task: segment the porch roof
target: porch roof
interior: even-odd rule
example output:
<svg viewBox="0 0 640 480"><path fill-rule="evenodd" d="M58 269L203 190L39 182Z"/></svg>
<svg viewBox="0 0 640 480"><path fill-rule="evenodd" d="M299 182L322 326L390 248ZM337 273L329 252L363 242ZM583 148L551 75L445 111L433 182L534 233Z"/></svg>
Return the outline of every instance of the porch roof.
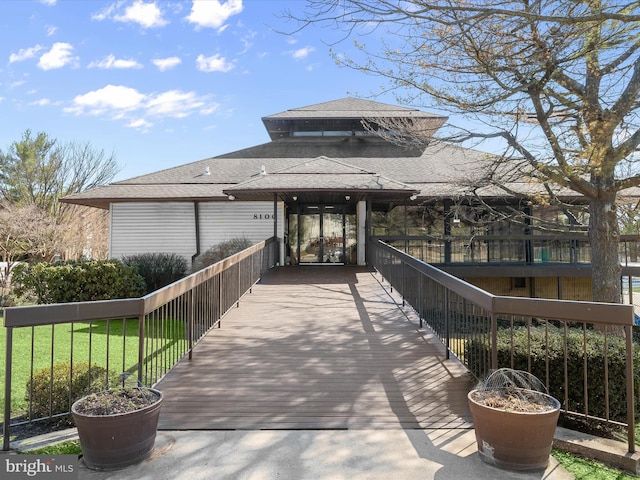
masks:
<svg viewBox="0 0 640 480"><path fill-rule="evenodd" d="M256 176L246 181L225 189L224 193L236 196L259 197L269 194L291 195L311 192L318 193L337 193L343 195L347 193L353 196L372 195L397 196L408 197L420 193L416 188L402 182L387 178L375 172L348 164L337 160L321 156L272 173L267 172L266 169Z"/></svg>

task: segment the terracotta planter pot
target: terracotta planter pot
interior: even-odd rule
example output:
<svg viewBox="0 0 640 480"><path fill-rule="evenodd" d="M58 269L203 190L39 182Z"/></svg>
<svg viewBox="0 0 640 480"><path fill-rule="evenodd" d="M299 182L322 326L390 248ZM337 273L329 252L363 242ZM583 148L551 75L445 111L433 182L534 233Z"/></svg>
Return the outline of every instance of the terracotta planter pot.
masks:
<svg viewBox="0 0 640 480"><path fill-rule="evenodd" d="M545 469L548 463L559 414L560 404L558 400L548 395L542 393L554 407L552 410L532 413L507 411L486 406L481 404L474 400L475 389L468 394L468 400L474 425L478 449L481 459L487 463L503 469L522 471Z"/></svg>
<svg viewBox="0 0 640 480"><path fill-rule="evenodd" d="M72 405L72 415L77 428L83 455L83 460L87 467L96 470L116 470L139 462L149 457L154 449L158 420L163 398L160 391L153 389L148 389L159 396L159 400L153 404L138 410L127 413L108 415L87 415L77 411L76 406L82 399Z"/></svg>

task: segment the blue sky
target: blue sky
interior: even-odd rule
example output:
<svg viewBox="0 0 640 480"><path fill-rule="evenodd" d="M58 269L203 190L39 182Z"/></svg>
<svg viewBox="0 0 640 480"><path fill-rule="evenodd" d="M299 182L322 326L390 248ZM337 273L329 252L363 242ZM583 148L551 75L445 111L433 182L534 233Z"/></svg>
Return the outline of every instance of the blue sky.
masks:
<svg viewBox="0 0 640 480"><path fill-rule="evenodd" d="M290 30L295 26L280 17L284 8L295 10L305 6L302 0L204 0L200 1L144 0L93 1L89 0L1 0L0 11L0 149L5 150L28 129L35 133L42 131L64 143L70 141L89 142L97 149L114 152L122 169L115 180L129 178L269 141L260 117L293 108L351 96L360 96L388 103L397 103L391 94L371 98L384 86L383 80L337 66L330 55L328 44L336 39L336 32L313 27L292 35L283 35L275 30ZM351 40L333 47L339 52L353 47Z"/></svg>

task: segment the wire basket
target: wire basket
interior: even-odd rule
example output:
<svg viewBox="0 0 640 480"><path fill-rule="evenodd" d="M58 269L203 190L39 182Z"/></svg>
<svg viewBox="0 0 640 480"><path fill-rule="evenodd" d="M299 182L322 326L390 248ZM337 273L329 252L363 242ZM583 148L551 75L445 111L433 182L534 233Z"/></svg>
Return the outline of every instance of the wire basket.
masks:
<svg viewBox="0 0 640 480"><path fill-rule="evenodd" d="M506 368L502 368L492 372L477 385L472 400L487 406L508 411L523 412L538 412L552 410L558 407L556 401L548 395L548 391L544 383L534 375L528 372Z"/></svg>

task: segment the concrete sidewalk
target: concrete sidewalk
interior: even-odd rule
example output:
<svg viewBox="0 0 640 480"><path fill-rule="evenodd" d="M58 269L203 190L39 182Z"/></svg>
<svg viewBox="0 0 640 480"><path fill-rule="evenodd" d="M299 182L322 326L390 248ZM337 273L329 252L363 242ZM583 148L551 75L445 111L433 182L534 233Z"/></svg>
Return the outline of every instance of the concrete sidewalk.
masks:
<svg viewBox="0 0 640 480"><path fill-rule="evenodd" d="M477 452L474 431L461 429L423 430L390 429L386 430L311 430L286 431L282 430L226 431L159 431L153 456L140 464L112 472L98 472L87 469L81 462L79 476L80 480L237 480L269 480L273 479L294 480L344 480L367 479L377 480L450 479L498 480L507 479L536 480L540 479L565 480L574 478L552 459L545 472L524 473L510 472L495 468L481 461Z"/></svg>

